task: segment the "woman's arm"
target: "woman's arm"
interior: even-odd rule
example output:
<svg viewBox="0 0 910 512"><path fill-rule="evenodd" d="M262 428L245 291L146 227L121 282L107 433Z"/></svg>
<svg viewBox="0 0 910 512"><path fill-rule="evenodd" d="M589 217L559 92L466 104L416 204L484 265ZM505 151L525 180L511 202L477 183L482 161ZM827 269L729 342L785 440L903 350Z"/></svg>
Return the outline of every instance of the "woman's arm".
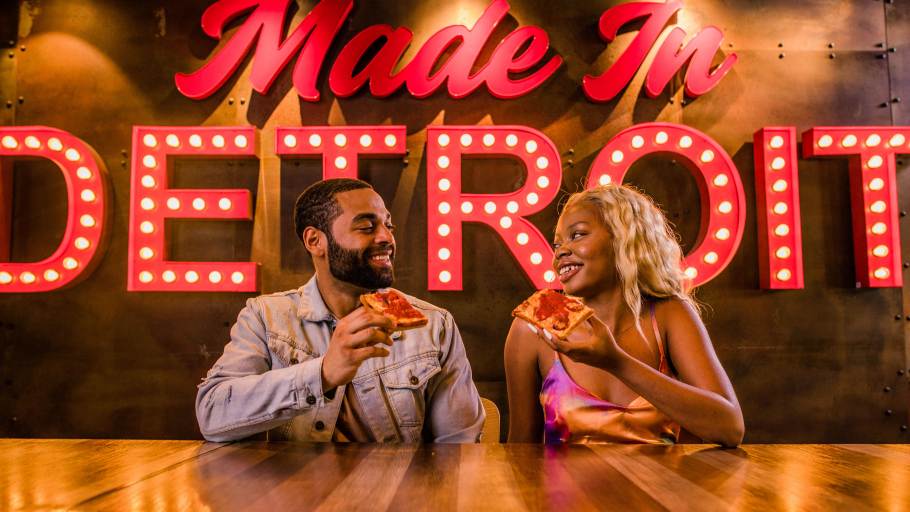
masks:
<svg viewBox="0 0 910 512"><path fill-rule="evenodd" d="M692 307L675 298L658 306L658 318L664 327L670 359L677 371L680 380L675 380L634 358L620 348L606 326L595 317L591 322L594 335L585 340L560 341L556 339L547 342L572 359L601 368L612 373L662 412L690 432L706 441L732 447L741 443L744 433L743 416L733 388L715 353L707 332L701 320Z"/></svg>
<svg viewBox="0 0 910 512"><path fill-rule="evenodd" d="M541 442L543 434L543 415L538 400L541 381L538 368L539 338L529 330L524 320L514 319L505 343L504 358L508 396L509 414L509 423L508 442Z"/></svg>

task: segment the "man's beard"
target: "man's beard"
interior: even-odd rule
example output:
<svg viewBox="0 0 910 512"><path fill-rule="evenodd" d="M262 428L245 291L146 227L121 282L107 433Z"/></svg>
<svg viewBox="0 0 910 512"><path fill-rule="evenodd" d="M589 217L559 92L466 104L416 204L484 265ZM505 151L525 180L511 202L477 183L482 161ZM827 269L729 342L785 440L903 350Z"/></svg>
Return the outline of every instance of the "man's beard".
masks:
<svg viewBox="0 0 910 512"><path fill-rule="evenodd" d="M394 268L378 269L370 265L369 259L371 255L379 250L384 251L391 248L390 244L381 245L361 252L344 248L337 244L332 236L327 236L328 244L329 268L330 272L335 278L361 288L373 290L391 286L394 280ZM390 257L394 256L394 251Z"/></svg>

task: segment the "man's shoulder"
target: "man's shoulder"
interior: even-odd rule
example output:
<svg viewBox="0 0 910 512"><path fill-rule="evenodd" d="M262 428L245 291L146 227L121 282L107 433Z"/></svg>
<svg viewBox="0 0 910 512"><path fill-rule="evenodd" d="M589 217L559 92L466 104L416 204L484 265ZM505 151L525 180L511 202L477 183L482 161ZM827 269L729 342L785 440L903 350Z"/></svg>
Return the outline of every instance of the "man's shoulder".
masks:
<svg viewBox="0 0 910 512"><path fill-rule="evenodd" d="M297 307L300 301L300 289L293 289L289 290L274 292L260 295L249 299L247 303L248 305L256 303L273 307L281 305L286 305L289 307Z"/></svg>

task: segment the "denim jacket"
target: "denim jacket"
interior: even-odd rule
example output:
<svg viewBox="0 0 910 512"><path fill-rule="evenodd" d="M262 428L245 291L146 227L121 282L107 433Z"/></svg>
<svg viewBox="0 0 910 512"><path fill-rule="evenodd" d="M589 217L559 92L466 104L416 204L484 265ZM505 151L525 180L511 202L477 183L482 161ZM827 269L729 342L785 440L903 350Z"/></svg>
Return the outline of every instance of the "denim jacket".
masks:
<svg viewBox="0 0 910 512"><path fill-rule="evenodd" d="M459 332L451 315L445 310L409 296L408 300L429 318L428 326L393 334L389 356L365 360L351 383L338 387L331 398L323 394L321 367L336 321L323 301L314 276L301 289L250 298L231 330L231 339L221 356L199 386L196 401L196 413L201 432L207 440L219 442L241 439L268 430L270 438L306 441L331 441L346 386L353 386L366 418L361 418L380 442L475 442L479 440L485 417Z"/></svg>

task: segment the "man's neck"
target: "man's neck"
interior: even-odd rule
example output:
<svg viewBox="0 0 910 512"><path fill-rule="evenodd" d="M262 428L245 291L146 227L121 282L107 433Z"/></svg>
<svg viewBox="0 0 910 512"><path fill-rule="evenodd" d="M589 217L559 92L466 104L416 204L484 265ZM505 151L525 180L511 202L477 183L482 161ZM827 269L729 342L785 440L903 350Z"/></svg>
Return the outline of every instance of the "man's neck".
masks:
<svg viewBox="0 0 910 512"><path fill-rule="evenodd" d="M336 279L332 276L317 272L317 287L322 298L329 311L338 319L342 318L353 311L361 305L359 298L360 295L370 291Z"/></svg>

